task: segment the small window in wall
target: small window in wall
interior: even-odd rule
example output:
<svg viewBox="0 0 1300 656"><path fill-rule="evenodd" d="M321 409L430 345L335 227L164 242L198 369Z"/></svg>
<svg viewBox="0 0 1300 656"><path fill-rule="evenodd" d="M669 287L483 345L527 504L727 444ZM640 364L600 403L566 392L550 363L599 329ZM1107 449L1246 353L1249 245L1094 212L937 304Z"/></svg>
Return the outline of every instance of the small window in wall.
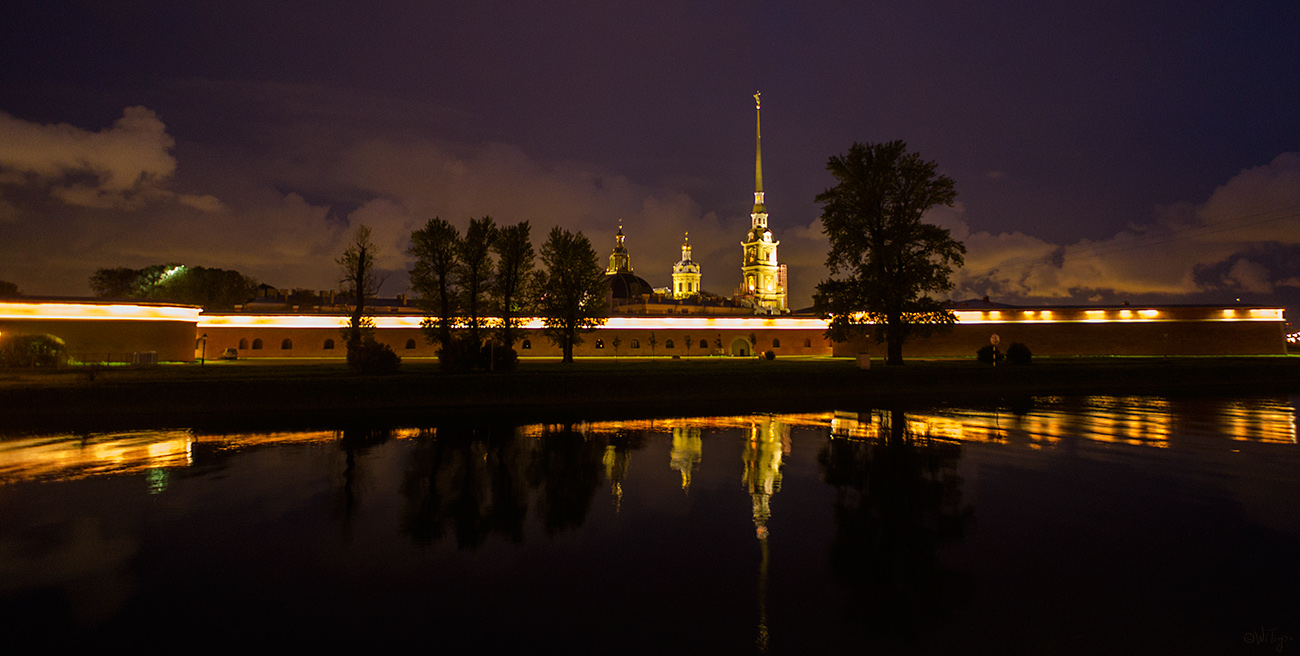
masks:
<svg viewBox="0 0 1300 656"><path fill-rule="evenodd" d="M630 348L636 349L640 349L639 341L640 340L634 339L632 340L631 341Z"/></svg>
<svg viewBox="0 0 1300 656"><path fill-rule="evenodd" d="M280 348L283 350L291 350L293 347L292 340L287 338L282 340Z"/></svg>
<svg viewBox="0 0 1300 656"><path fill-rule="evenodd" d="M671 339L667 339L665 342L665 348L670 349L674 348L675 346L674 341Z"/></svg>
<svg viewBox="0 0 1300 656"><path fill-rule="evenodd" d="M778 348L781 346L780 341L779 339L775 338L772 341L772 347L774 348Z"/></svg>
<svg viewBox="0 0 1300 656"><path fill-rule="evenodd" d="M332 339L327 339L324 341L323 348L325 350L333 350L335 347L335 341Z"/></svg>
<svg viewBox="0 0 1300 656"><path fill-rule="evenodd" d="M531 342L529 339L525 339L522 341L521 348L524 350L531 350Z"/></svg>
<svg viewBox="0 0 1300 656"><path fill-rule="evenodd" d="M259 338L255 338L252 343L252 350L261 350L263 347L263 341Z"/></svg>
<svg viewBox="0 0 1300 656"><path fill-rule="evenodd" d="M245 338L241 338L238 343L238 350L247 350L249 347L249 341Z"/></svg>
<svg viewBox="0 0 1300 656"><path fill-rule="evenodd" d="M812 345L811 340L812 339L806 338L804 340L804 347L807 348L811 348Z"/></svg>
<svg viewBox="0 0 1300 656"><path fill-rule="evenodd" d="M405 349L412 350L416 348L416 341L413 339L408 339L405 345Z"/></svg>
<svg viewBox="0 0 1300 656"><path fill-rule="evenodd" d="M709 344L707 340L701 340L700 343L700 348L704 349L708 349L709 348Z"/></svg>
<svg viewBox="0 0 1300 656"><path fill-rule="evenodd" d="M595 348L599 349L603 349L604 347L604 343L602 339L597 339L596 341Z"/></svg>

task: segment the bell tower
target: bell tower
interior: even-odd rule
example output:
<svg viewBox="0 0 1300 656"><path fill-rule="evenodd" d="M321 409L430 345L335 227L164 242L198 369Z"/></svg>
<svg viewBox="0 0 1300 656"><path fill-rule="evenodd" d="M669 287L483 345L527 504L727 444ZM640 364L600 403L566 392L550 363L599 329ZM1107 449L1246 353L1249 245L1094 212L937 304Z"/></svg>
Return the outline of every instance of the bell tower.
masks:
<svg viewBox="0 0 1300 656"><path fill-rule="evenodd" d="M611 275L621 273L632 273L632 268L630 262L630 255L625 245L625 239L620 221L618 232L615 238L615 246L609 258L610 264L606 271L607 275Z"/></svg>
<svg viewBox="0 0 1300 656"><path fill-rule="evenodd" d="M788 311L783 267L777 261L777 247L780 242L774 240L769 226L762 181L761 150L761 93L755 93L754 97L756 105L756 154L754 203L751 214L751 227L741 245L743 250L741 298L748 300L759 313L778 314Z"/></svg>
<svg viewBox="0 0 1300 656"><path fill-rule="evenodd" d="M673 283L672 294L674 299L684 299L699 294L701 289L701 269L699 264L694 262L691 257L691 247L689 243L689 233L686 233L682 247L682 259L673 266L672 279Z"/></svg>

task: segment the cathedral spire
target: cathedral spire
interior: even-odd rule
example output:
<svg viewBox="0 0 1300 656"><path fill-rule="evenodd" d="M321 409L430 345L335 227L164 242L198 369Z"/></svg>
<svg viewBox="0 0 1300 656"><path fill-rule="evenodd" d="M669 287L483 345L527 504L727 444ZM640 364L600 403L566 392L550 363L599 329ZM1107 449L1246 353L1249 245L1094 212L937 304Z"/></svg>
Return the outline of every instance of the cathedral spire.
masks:
<svg viewBox="0 0 1300 656"><path fill-rule="evenodd" d="M757 214L762 213L766 213L762 180L761 151L761 92L755 92L754 97L756 104L756 150L754 207L752 213Z"/></svg>

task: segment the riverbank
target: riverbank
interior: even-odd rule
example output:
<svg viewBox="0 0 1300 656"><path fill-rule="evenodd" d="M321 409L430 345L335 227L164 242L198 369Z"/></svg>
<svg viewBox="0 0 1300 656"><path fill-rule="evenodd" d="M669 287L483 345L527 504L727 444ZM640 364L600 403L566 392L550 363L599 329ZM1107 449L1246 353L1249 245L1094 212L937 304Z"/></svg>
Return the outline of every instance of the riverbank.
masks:
<svg viewBox="0 0 1300 656"><path fill-rule="evenodd" d="M103 369L96 371L0 371L0 420L6 433L50 426L129 426L318 420L327 423L343 420L400 419L418 421L462 415L598 418L625 414L651 415L704 413L791 412L831 407L854 408L885 405L931 405L974 401L988 403L1046 395L1231 395L1300 393L1300 356L1222 358L1042 358L1027 366L988 366L969 360L913 360L901 367L885 367L877 360L869 371L858 369L852 360L840 358L791 358L772 361L728 358L672 359L593 359L567 365L551 360L524 360L516 373L444 374L433 360L405 361L399 374L381 377L353 375L340 360L280 362L250 361Z"/></svg>

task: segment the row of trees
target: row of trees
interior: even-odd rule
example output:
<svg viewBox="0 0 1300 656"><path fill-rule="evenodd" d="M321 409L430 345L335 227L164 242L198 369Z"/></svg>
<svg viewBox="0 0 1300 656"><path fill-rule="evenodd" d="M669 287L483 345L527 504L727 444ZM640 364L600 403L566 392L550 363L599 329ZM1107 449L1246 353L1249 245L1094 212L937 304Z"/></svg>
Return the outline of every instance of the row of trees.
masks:
<svg viewBox="0 0 1300 656"><path fill-rule="evenodd" d="M887 363L902 364L902 346L908 338L951 326L956 316L931 295L952 290L952 270L963 265L965 247L944 228L922 222L924 212L938 205L951 206L956 198L954 182L899 141L879 144L853 144L845 155L831 157L826 167L838 183L817 196L830 246L826 261L831 276L817 285L814 309L829 322L828 336L843 343L868 334L887 345ZM436 217L411 235L411 285L426 316L423 326L427 341L440 345L440 357L448 367L496 366L498 346L502 365L513 364L515 342L520 338L522 317L541 316L544 322L543 334L563 350L565 362L571 362L574 346L581 343L580 333L602 324L607 313L603 271L587 237L556 227L539 252L543 269L537 271L528 222L499 227L487 216L472 220L463 236L448 222ZM153 299L198 305L210 310L228 310L255 294L256 282L235 271L163 263L141 269L98 269L89 281L93 292L100 297ZM355 303L346 337L350 355L363 349L396 367L396 355L384 354L367 335L366 301L375 296L382 281L375 265L375 249L369 228L361 225L338 263L343 270L342 289ZM16 285L3 285L0 294L17 294Z"/></svg>
<svg viewBox="0 0 1300 656"><path fill-rule="evenodd" d="M540 252L542 269L536 270L537 253L532 244L529 222L498 227L490 216L472 219L463 236L451 223L436 217L412 233L409 253L414 259L409 282L425 318L421 325L427 342L438 345L440 361L448 369L491 368L512 368L517 358L513 347L523 334L522 320L540 315L544 325L542 333L562 350L565 362L573 362L573 347L582 342L581 334L603 324L608 312L604 275L592 243L580 232L576 233L557 227L552 229ZM360 226L339 263L343 271L342 288L357 300L349 326L348 349L362 348L365 341L365 300L377 293L379 281L375 275L374 248L368 227Z"/></svg>

